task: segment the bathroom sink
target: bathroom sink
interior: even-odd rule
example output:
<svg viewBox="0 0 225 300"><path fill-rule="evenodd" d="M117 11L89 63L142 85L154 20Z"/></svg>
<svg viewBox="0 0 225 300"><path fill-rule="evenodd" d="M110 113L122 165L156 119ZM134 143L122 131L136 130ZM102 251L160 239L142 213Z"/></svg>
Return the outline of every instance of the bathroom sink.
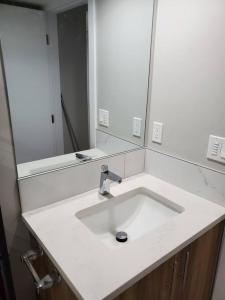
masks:
<svg viewBox="0 0 225 300"><path fill-rule="evenodd" d="M175 217L184 211L182 207L163 197L145 188L138 188L116 197L111 196L108 200L101 203L78 212L76 216L84 225L104 243L109 246L123 245L115 239L118 232L125 232L128 238L127 243L139 238L150 231L155 229L166 222Z"/></svg>

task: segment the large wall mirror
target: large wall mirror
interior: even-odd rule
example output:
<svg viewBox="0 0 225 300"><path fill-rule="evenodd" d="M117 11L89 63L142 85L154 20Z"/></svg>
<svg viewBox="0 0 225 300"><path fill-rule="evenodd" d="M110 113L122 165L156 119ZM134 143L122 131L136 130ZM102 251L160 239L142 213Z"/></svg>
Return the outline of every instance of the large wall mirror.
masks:
<svg viewBox="0 0 225 300"><path fill-rule="evenodd" d="M73 0L27 0L23 2L19 0L11 2L4 1L0 6L0 38L9 103L17 164L19 177L29 176L59 168L81 163L144 146L145 127L150 57L153 5L153 0L91 0L87 1Z"/></svg>

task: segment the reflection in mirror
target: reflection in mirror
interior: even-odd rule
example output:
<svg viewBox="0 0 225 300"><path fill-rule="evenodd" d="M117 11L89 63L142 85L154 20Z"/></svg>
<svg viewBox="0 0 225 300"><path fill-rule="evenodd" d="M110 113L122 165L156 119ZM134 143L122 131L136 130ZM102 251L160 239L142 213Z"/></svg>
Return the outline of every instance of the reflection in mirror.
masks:
<svg viewBox="0 0 225 300"><path fill-rule="evenodd" d="M0 4L0 37L9 102L17 165L19 177L28 176L92 160L137 148L144 145L145 126L150 56L153 1L145 0L92 0L86 1L70 0L29 0L22 4L19 0L9 4Z"/></svg>

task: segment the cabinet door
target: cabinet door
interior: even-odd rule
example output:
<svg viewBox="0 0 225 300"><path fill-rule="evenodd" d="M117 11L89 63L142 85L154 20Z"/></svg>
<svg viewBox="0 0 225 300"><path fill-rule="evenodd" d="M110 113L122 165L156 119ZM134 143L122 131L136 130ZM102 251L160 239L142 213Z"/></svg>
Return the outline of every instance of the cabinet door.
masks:
<svg viewBox="0 0 225 300"><path fill-rule="evenodd" d="M224 223L220 223L181 251L165 263L137 283L119 296L115 300L210 300L214 281L223 230Z"/></svg>
<svg viewBox="0 0 225 300"><path fill-rule="evenodd" d="M39 295L37 295L37 299L40 300L77 300L76 296L73 293L64 280L62 279L60 283L53 286L52 288L40 291ZM46 255L42 255L44 256L39 257L34 263L35 268L37 271L40 277L42 277L52 272L55 268L53 264L51 262Z"/></svg>
<svg viewBox="0 0 225 300"><path fill-rule="evenodd" d="M174 256L165 263L160 266L155 270L138 282L133 286L116 298L115 300L168 300L170 297L172 283L174 264Z"/></svg>
<svg viewBox="0 0 225 300"><path fill-rule="evenodd" d="M177 254L175 256L172 285L171 291L170 300L182 300L184 295L184 288L187 277L188 268L190 257L191 245L189 245L189 246L182 250Z"/></svg>
<svg viewBox="0 0 225 300"><path fill-rule="evenodd" d="M220 223L201 237L191 244L188 257L188 261L186 261L186 266L185 270L183 286L184 288L182 300L210 300L211 298L214 281L218 259L219 253L223 230L224 224Z"/></svg>

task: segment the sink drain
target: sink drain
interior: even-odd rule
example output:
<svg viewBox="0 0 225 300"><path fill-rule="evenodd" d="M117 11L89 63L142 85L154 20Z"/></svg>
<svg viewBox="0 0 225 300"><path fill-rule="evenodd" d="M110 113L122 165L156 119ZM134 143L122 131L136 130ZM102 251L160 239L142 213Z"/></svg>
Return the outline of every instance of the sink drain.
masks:
<svg viewBox="0 0 225 300"><path fill-rule="evenodd" d="M127 234L128 233L124 232L120 231L122 232L117 232L116 235L116 239L117 241L123 243L121 242L126 242L128 238Z"/></svg>

